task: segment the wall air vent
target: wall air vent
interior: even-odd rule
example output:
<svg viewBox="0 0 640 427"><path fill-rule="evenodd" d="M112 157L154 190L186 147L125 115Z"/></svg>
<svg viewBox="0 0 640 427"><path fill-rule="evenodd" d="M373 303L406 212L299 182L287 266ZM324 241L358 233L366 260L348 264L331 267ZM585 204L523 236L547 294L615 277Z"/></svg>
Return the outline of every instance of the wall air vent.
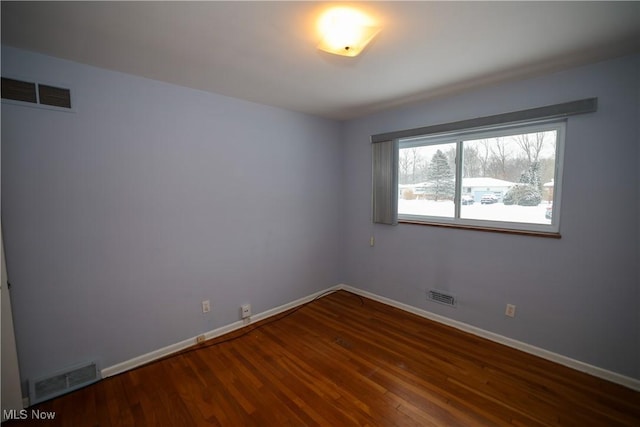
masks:
<svg viewBox="0 0 640 427"><path fill-rule="evenodd" d="M43 377L29 381L30 404L35 404L72 391L83 387L99 380L100 376L97 364L94 362L84 364L75 366L65 370Z"/></svg>
<svg viewBox="0 0 640 427"><path fill-rule="evenodd" d="M457 307L457 301L454 295L449 294L438 290L427 290L427 300L431 301L452 307Z"/></svg>
<svg viewBox="0 0 640 427"><path fill-rule="evenodd" d="M12 79L4 78L1 79L1 98L32 103L37 103L36 84Z"/></svg>
<svg viewBox="0 0 640 427"><path fill-rule="evenodd" d="M24 81L2 77L1 82L1 97L6 100L17 101L43 106L49 106L67 109L72 109L70 89L37 83Z"/></svg>
<svg viewBox="0 0 640 427"><path fill-rule="evenodd" d="M64 108L71 108L70 90L68 89L39 84L38 87L39 98L40 104L48 105L53 106Z"/></svg>

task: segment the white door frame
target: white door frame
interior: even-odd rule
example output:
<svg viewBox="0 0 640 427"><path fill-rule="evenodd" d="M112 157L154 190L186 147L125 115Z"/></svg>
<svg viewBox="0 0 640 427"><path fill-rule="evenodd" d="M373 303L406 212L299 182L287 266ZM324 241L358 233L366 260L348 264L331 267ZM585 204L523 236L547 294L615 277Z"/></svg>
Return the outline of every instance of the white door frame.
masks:
<svg viewBox="0 0 640 427"><path fill-rule="evenodd" d="M1 278L0 295L0 300L1 313L0 317L1 327L1 369L0 373L1 381L1 398L2 420L5 421L5 415L10 414L10 410L19 410L23 409L23 403L19 370L14 331L10 297L4 252L1 228L0 229Z"/></svg>

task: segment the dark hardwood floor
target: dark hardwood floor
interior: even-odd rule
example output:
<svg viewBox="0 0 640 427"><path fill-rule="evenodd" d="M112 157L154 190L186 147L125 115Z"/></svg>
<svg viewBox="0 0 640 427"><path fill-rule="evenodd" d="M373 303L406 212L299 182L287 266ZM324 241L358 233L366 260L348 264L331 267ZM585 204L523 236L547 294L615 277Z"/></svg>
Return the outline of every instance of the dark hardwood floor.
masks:
<svg viewBox="0 0 640 427"><path fill-rule="evenodd" d="M507 347L476 337L345 291L339 291L319 299L277 320L268 321L232 340L227 336L202 346L111 378L29 409L55 412L55 420L10 422L2 425L109 426L334 426L549 426L640 426L640 393Z"/></svg>

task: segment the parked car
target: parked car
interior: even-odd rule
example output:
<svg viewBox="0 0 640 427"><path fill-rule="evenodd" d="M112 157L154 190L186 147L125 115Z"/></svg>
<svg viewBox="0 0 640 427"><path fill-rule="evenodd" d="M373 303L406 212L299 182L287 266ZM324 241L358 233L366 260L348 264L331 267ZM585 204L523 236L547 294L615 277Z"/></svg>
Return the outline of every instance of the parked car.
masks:
<svg viewBox="0 0 640 427"><path fill-rule="evenodd" d="M461 198L462 205L470 205L474 203L474 198L471 196L467 195L463 195Z"/></svg>
<svg viewBox="0 0 640 427"><path fill-rule="evenodd" d="M552 206L548 206L546 209L545 214L545 218L551 220L552 218Z"/></svg>
<svg viewBox="0 0 640 427"><path fill-rule="evenodd" d="M498 202L498 198L493 194L489 193L488 194L484 194L481 199L481 204L491 204L496 203Z"/></svg>

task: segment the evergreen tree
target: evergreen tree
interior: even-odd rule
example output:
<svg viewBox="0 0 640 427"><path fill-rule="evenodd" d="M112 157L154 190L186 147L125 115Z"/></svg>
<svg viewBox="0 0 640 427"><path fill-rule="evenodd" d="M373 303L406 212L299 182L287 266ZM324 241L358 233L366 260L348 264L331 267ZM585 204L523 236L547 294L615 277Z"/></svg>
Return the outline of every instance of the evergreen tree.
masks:
<svg viewBox="0 0 640 427"><path fill-rule="evenodd" d="M535 206L539 205L542 199L540 192L529 184L517 184L508 190L503 199L503 203L506 205Z"/></svg>
<svg viewBox="0 0 640 427"><path fill-rule="evenodd" d="M540 164L536 161L531 164L528 169L523 172L520 177L519 182L525 184L529 185L535 189L540 190L542 184L540 176Z"/></svg>
<svg viewBox="0 0 640 427"><path fill-rule="evenodd" d="M504 196L503 201L505 205L536 206L541 202L542 198L541 191L540 191L542 183L541 182L539 168L540 170L539 162L536 161L531 164L529 168L522 172L519 181L520 183L510 189Z"/></svg>
<svg viewBox="0 0 640 427"><path fill-rule="evenodd" d="M440 150L437 151L432 158L427 171L427 181L429 184L430 192L436 201L444 199L453 199L455 191L454 175L449 165L446 155Z"/></svg>

